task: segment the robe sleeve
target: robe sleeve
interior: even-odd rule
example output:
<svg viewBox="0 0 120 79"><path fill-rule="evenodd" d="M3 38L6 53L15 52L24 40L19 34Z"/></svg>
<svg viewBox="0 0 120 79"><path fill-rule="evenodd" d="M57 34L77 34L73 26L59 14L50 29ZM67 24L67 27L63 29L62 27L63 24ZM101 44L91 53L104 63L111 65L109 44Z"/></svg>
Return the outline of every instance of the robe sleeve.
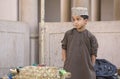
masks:
<svg viewBox="0 0 120 79"><path fill-rule="evenodd" d="M97 56L98 44L96 37L93 35L90 37L91 47L91 55L93 55Z"/></svg>
<svg viewBox="0 0 120 79"><path fill-rule="evenodd" d="M66 32L62 41L61 40L62 46L63 49L67 50L67 36L68 36Z"/></svg>

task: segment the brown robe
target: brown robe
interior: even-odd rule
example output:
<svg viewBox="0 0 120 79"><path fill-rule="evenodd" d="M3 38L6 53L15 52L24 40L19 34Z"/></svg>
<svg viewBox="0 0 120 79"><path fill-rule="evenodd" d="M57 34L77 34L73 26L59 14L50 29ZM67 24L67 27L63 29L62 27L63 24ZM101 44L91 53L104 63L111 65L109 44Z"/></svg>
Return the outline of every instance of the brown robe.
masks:
<svg viewBox="0 0 120 79"><path fill-rule="evenodd" d="M86 29L84 31L80 32L79 32L74 28L66 32L64 37L62 41L62 48L66 50L66 60L64 64L64 69L67 71L71 72L72 76L72 77L68 79L96 79L96 77L95 73L91 59L91 55L93 55L97 56L97 52L98 44L96 39L94 35Z"/></svg>

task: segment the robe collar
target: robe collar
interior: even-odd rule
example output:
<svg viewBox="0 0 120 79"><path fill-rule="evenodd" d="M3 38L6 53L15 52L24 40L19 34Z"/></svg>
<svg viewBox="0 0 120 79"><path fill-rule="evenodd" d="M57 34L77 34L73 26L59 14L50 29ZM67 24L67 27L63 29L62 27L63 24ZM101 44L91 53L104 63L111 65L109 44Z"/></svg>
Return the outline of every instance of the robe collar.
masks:
<svg viewBox="0 0 120 79"><path fill-rule="evenodd" d="M82 32L86 29L84 25L83 28L82 26L79 30L75 29L79 32Z"/></svg>

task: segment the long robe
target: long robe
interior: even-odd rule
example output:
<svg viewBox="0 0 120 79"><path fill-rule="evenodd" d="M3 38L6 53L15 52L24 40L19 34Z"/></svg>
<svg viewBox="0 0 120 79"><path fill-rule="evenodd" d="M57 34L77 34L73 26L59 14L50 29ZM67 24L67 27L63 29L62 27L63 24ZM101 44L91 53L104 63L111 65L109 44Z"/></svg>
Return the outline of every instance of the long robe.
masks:
<svg viewBox="0 0 120 79"><path fill-rule="evenodd" d="M66 50L66 59L64 63L64 69L69 72L71 72L71 76L72 74L71 78L68 79L96 79L96 77L93 65L91 59L91 55L93 55L97 56L97 52L98 44L95 36L90 32L86 29L84 31L80 32L79 32L74 28L66 32L64 37L62 41L62 48Z"/></svg>

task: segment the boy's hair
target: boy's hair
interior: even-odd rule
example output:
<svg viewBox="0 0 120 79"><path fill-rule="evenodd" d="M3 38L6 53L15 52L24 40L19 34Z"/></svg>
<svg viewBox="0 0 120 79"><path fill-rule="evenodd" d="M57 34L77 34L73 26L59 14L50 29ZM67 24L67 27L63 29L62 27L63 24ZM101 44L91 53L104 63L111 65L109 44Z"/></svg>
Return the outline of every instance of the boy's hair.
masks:
<svg viewBox="0 0 120 79"><path fill-rule="evenodd" d="M87 19L89 19L89 16L87 15L80 15L84 20Z"/></svg>

